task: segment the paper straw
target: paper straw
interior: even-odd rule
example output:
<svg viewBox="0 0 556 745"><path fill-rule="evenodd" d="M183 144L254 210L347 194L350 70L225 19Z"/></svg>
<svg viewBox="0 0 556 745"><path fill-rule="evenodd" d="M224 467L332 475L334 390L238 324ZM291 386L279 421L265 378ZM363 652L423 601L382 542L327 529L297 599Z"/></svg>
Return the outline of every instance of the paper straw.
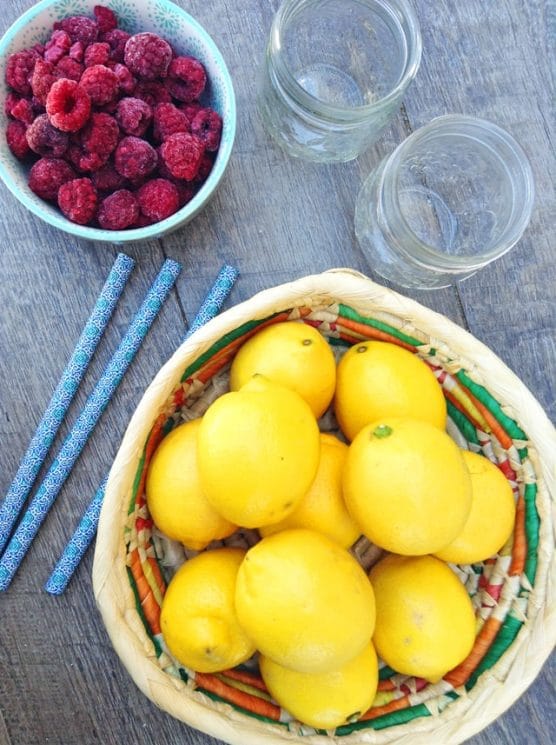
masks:
<svg viewBox="0 0 556 745"><path fill-rule="evenodd" d="M107 480L106 476L86 510L78 526L69 541L54 568L44 587L47 592L54 595L61 595L64 591L93 539L96 533ZM207 295L186 334L184 340L207 321L216 316L230 292L239 274L237 269L226 264L221 270L214 284Z"/></svg>
<svg viewBox="0 0 556 745"><path fill-rule="evenodd" d="M116 259L87 322L31 441L5 497L0 506L0 556L4 549L14 526L41 467L45 459L111 317L135 263L130 257L120 253Z"/></svg>
<svg viewBox="0 0 556 745"><path fill-rule="evenodd" d="M9 585L48 512L99 419L133 359L181 270L181 265L171 260L166 260L122 340L88 399L83 410L76 421L52 465L22 518L0 561L0 590L5 590Z"/></svg>

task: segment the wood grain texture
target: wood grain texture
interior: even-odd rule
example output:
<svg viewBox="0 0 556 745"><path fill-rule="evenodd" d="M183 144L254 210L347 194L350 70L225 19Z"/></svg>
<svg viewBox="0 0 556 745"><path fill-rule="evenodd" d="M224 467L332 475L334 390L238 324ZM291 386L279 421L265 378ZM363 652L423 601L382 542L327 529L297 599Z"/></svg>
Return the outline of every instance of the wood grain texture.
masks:
<svg viewBox="0 0 556 745"><path fill-rule="evenodd" d="M423 27L424 63L400 110L378 144L352 163L323 167L290 159L268 140L255 107L256 75L277 1L176 0L205 26L222 50L234 78L238 107L238 132L232 159L221 187L206 209L186 228L168 238L126 249L138 264L44 468L48 467L166 256L183 263L181 277L82 454L9 590L0 595L0 745L119 745L123 743L180 745L217 745L217 741L190 729L157 709L139 692L114 652L95 607L91 587L92 552L88 553L64 596L55 599L41 590L52 566L112 460L129 419L147 384L177 345L223 262L236 265L242 274L227 304L239 303L261 289L336 266L352 267L373 276L372 268L359 249L352 226L355 195L367 173L410 132L441 113L456 112L475 114L502 124L518 138L531 159L537 186L537 200L532 222L524 238L507 256L455 289L411 293L417 300L453 319L491 347L529 386L555 422L556 317L554 95L556 9L554 2L413 0ZM0 496L5 493L119 249L112 245L81 242L48 227L26 211L0 184ZM553 655L529 690L502 718L469 741L473 745L542 744L556 741L556 661ZM3 0L0 32L32 4L32 0Z"/></svg>

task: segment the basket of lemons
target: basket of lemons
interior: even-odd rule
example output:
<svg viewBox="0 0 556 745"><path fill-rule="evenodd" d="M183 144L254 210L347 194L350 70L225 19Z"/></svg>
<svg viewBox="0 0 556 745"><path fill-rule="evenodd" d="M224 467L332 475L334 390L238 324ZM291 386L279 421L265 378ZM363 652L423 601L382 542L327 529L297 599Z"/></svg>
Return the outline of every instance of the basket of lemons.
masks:
<svg viewBox="0 0 556 745"><path fill-rule="evenodd" d="M141 690L160 707L186 723L229 743L400 743L461 742L490 723L532 683L556 640L554 533L553 529L555 431L533 395L491 351L449 320L355 273L337 269L264 291L208 323L180 347L150 384L130 423L110 473L98 533L93 576L96 599L116 651Z"/></svg>

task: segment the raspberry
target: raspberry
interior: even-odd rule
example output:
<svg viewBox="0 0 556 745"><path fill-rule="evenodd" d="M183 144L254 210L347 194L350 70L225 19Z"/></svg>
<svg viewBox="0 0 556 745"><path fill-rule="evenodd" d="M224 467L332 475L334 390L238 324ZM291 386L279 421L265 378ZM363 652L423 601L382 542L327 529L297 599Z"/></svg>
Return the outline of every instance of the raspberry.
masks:
<svg viewBox="0 0 556 745"><path fill-rule="evenodd" d="M203 183L208 177L212 169L214 163L212 158L209 153L205 152L202 157L198 172L194 180L199 183Z"/></svg>
<svg viewBox="0 0 556 745"><path fill-rule="evenodd" d="M117 24L117 18L114 12L109 7L98 5L93 7L93 12L100 32L103 33L116 28Z"/></svg>
<svg viewBox="0 0 556 745"><path fill-rule="evenodd" d="M158 162L158 158L156 150L146 141L133 136L127 136L122 139L116 148L115 157L115 168L121 175L132 180L144 178L155 170Z"/></svg>
<svg viewBox="0 0 556 745"><path fill-rule="evenodd" d="M56 64L54 72L58 79L68 78L77 82L79 82L84 70L84 65L80 63L68 56L65 56Z"/></svg>
<svg viewBox="0 0 556 745"><path fill-rule="evenodd" d="M111 230L123 230L133 225L139 217L140 211L138 200L129 190L123 189L114 192L103 200L99 209L97 218L101 228Z"/></svg>
<svg viewBox="0 0 556 745"><path fill-rule="evenodd" d="M6 130L6 139L9 149L18 160L23 160L29 155L30 151L26 136L27 127L24 123L20 121L13 120L8 123Z"/></svg>
<svg viewBox="0 0 556 745"><path fill-rule="evenodd" d="M11 109L11 116L29 126L33 122L35 115L31 101L26 98L21 98Z"/></svg>
<svg viewBox="0 0 556 745"><path fill-rule="evenodd" d="M181 111L172 103L161 103L156 106L154 110L153 125L153 136L156 141L161 142L177 132L189 132L189 124L186 115Z"/></svg>
<svg viewBox="0 0 556 745"><path fill-rule="evenodd" d="M203 107L200 103L195 101L190 103L184 103L179 106L180 110L187 116L190 125L197 113L203 109Z"/></svg>
<svg viewBox="0 0 556 745"><path fill-rule="evenodd" d="M79 178L68 181L61 185L58 191L58 205L65 216L73 222L83 225L89 224L93 219L97 211L98 199L97 193L92 181L88 178Z"/></svg>
<svg viewBox="0 0 556 745"><path fill-rule="evenodd" d="M69 140L67 133L61 131L55 128L50 122L47 114L43 114L35 118L32 124L28 127L26 135L29 147L36 153L43 156L49 156L54 158L58 158L62 157L68 148Z"/></svg>
<svg viewBox="0 0 556 745"><path fill-rule="evenodd" d="M84 54L84 63L86 68L95 65L106 65L110 58L111 49L108 43L104 42L96 42L86 47Z"/></svg>
<svg viewBox="0 0 556 745"><path fill-rule="evenodd" d="M52 124L59 129L66 132L75 132L82 128L88 119L91 108L91 99L85 90L75 81L68 79L60 79L53 84L48 94L46 102L46 110Z"/></svg>
<svg viewBox="0 0 556 745"><path fill-rule="evenodd" d="M99 64L86 68L81 77L79 84L88 94L93 105L100 106L107 104L116 97L119 89L119 81L114 71L103 65Z"/></svg>
<svg viewBox="0 0 556 745"><path fill-rule="evenodd" d="M82 146L86 152L104 155L107 159L115 149L118 143L119 133L118 123L114 117L104 112L94 112L82 132L80 138Z"/></svg>
<svg viewBox="0 0 556 745"><path fill-rule="evenodd" d="M8 91L4 103L4 112L7 117L12 117L12 110L22 98L19 95L12 91Z"/></svg>
<svg viewBox="0 0 556 745"><path fill-rule="evenodd" d="M131 97L121 98L118 103L115 115L117 121L122 131L128 135L132 135L136 137L142 137L145 133L149 126L153 117L153 112L151 108L147 103L140 99Z"/></svg>
<svg viewBox="0 0 556 745"><path fill-rule="evenodd" d="M192 183L178 180L173 182L178 190L179 206L181 208L190 201L194 196L196 192L195 186Z"/></svg>
<svg viewBox="0 0 556 745"><path fill-rule="evenodd" d="M92 43L97 40L99 30L96 22L85 16L74 16L63 19L54 24L54 29L65 31L69 36L72 43L80 41L87 45Z"/></svg>
<svg viewBox="0 0 556 745"><path fill-rule="evenodd" d="M142 214L149 218L155 222L165 219L176 212L179 208L179 197L177 188L173 183L165 179L157 178L147 182L137 191L137 197Z"/></svg>
<svg viewBox="0 0 556 745"><path fill-rule="evenodd" d="M188 56L179 56L172 59L168 71L168 77L165 84L171 95L178 100L187 103L194 101L200 97L206 85L206 73L204 68L200 61L195 58Z"/></svg>
<svg viewBox="0 0 556 745"><path fill-rule="evenodd" d="M70 58L80 63L83 62L85 53L85 46L83 42L79 41L73 43L69 50L68 55Z"/></svg>
<svg viewBox="0 0 556 745"><path fill-rule="evenodd" d="M115 65L112 68L118 79L120 92L127 96L131 96L133 93L137 83L136 78L131 73L126 66L121 63L112 63Z"/></svg>
<svg viewBox="0 0 556 745"><path fill-rule="evenodd" d="M140 81L137 84L133 93L134 97L142 99L153 108L160 103L172 103L171 95L162 83L151 81Z"/></svg>
<svg viewBox="0 0 556 745"><path fill-rule="evenodd" d="M189 181L193 180L196 176L199 170L204 150L202 143L197 137L188 133L176 133L168 138L161 146L160 150L162 159L170 172L175 178L180 178Z"/></svg>
<svg viewBox="0 0 556 745"><path fill-rule="evenodd" d="M50 39L45 46L44 57L45 61L55 64L68 53L72 44L70 37L65 31L59 30L53 32Z"/></svg>
<svg viewBox="0 0 556 745"><path fill-rule="evenodd" d="M125 63L133 74L144 80L154 80L161 77L165 77L172 58L172 50L168 42L150 31L133 35L126 43L124 57Z"/></svg>
<svg viewBox="0 0 556 745"><path fill-rule="evenodd" d="M46 62L42 59L38 59L35 65L31 78L31 86L33 95L44 105L46 101L48 93L53 84L57 80L52 63Z"/></svg>
<svg viewBox="0 0 556 745"><path fill-rule="evenodd" d="M12 54L8 57L5 76L7 84L15 91L23 96L27 96L31 95L31 85L30 81L36 61L39 58L37 53L32 50L24 50Z"/></svg>
<svg viewBox="0 0 556 745"><path fill-rule="evenodd" d="M50 201L56 200L59 188L62 184L75 178L75 173L71 166L63 160L52 158L41 158L31 167L29 175L28 184L33 192L43 199Z"/></svg>
<svg viewBox="0 0 556 745"><path fill-rule="evenodd" d="M144 215L140 212L138 217L132 227L136 228L140 228L152 225L155 222L151 219Z"/></svg>
<svg viewBox="0 0 556 745"><path fill-rule="evenodd" d="M208 152L215 152L219 147L222 128L222 120L219 114L211 108L202 108L195 116L191 124L191 132L199 138Z"/></svg>
<svg viewBox="0 0 556 745"><path fill-rule="evenodd" d="M123 176L116 171L113 164L109 162L102 167L91 174L91 178L97 190L103 192L110 192L110 193L123 188L126 182Z"/></svg>
<svg viewBox="0 0 556 745"><path fill-rule="evenodd" d="M130 36L130 34L120 29L116 28L101 34L100 41L108 43L111 49L111 59L116 62L123 62L124 58L124 52L126 44Z"/></svg>

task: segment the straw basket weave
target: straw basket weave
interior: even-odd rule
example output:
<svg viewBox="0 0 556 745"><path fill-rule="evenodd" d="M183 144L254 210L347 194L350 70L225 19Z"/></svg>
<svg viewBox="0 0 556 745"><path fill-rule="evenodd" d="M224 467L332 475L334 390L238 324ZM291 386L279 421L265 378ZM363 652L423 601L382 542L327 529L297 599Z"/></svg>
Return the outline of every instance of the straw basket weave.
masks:
<svg viewBox="0 0 556 745"><path fill-rule="evenodd" d="M442 316L351 271L333 270L270 289L220 315L190 337L162 368L148 388L131 421L110 474L98 532L93 574L95 596L115 649L138 686L159 707L192 726L233 745L301 743L316 745L395 742L410 745L462 742L491 722L514 702L535 677L554 646L556 634L554 523L556 437L553 427L532 394L496 356L472 336ZM444 390L449 412L449 434L462 446L481 453L497 463L512 485L518 507L513 541L498 555L480 565L455 567L474 603L478 622L476 645L467 660L434 685L381 667L378 697L362 719L329 732L317 731L296 722L270 699L253 665L209 676L185 669L169 656L160 632L159 610L168 576L164 545L157 539L145 505L144 484L149 459L160 440L179 421L201 415L225 382L230 362L239 345L262 326L287 319L301 320L319 329L338 352L366 338L391 341L415 352L431 366ZM361 538L353 550L364 565L373 551ZM238 538L250 542L249 534Z"/></svg>

